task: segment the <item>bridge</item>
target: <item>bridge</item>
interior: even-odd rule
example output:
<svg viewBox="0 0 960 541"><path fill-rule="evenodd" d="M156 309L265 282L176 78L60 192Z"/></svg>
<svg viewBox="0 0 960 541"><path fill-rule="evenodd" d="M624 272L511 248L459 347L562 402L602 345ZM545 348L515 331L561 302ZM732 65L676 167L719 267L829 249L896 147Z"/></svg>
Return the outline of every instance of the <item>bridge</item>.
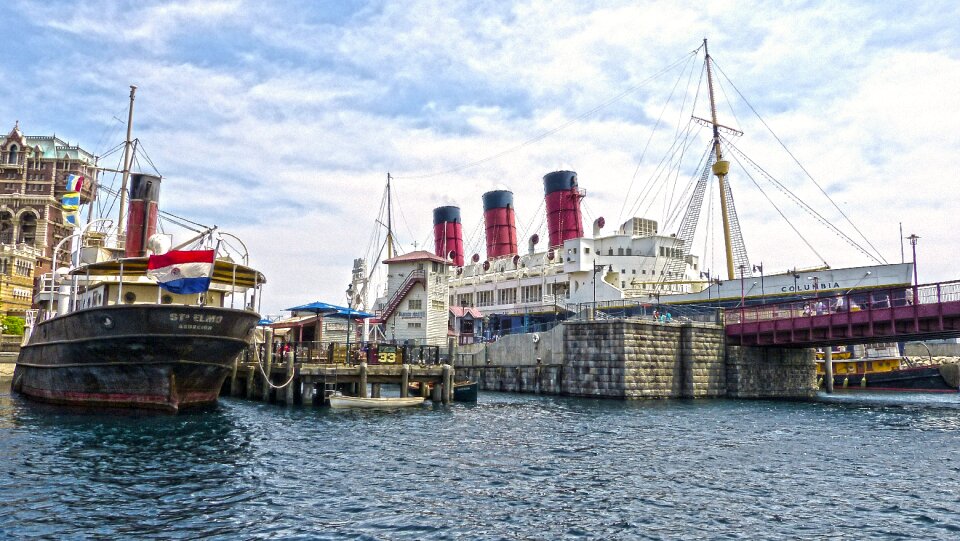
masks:
<svg viewBox="0 0 960 541"><path fill-rule="evenodd" d="M802 348L884 342L898 342L960 337L960 280L902 288L878 289L853 293L818 297L802 300L741 307L727 310L725 316L725 332L729 344L745 346L772 346L788 348Z"/></svg>

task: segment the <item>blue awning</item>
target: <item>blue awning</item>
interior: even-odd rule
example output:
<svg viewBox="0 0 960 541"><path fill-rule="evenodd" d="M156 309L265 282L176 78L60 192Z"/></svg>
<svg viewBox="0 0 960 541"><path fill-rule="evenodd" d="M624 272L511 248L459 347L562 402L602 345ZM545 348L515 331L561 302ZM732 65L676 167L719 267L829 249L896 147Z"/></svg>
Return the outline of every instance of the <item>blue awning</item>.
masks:
<svg viewBox="0 0 960 541"><path fill-rule="evenodd" d="M363 312L350 308L326 303L319 301L314 302L287 309L292 312L308 312L330 317L350 319L365 319L377 317L373 314Z"/></svg>

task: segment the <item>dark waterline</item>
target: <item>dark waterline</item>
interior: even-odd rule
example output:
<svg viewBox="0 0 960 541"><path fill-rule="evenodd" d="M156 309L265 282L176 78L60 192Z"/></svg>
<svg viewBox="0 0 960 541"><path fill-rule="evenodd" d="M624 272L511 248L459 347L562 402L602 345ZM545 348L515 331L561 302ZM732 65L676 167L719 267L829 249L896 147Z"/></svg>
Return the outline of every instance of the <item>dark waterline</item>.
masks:
<svg viewBox="0 0 960 541"><path fill-rule="evenodd" d="M7 379L0 390L0 538L113 539L618 539L707 538L957 539L960 535L960 466L955 459L960 415L960 396L843 393L811 403L725 400L628 402L482 393L478 405L428 406L410 411L372 412L295 408L226 399L213 411L176 416L72 413L11 397Z"/></svg>

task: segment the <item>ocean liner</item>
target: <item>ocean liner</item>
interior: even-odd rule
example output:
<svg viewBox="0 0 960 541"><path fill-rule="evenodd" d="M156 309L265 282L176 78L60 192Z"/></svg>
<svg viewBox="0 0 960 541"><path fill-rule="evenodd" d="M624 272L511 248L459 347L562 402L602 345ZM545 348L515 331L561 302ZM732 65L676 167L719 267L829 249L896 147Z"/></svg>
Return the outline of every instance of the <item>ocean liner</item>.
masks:
<svg viewBox="0 0 960 541"><path fill-rule="evenodd" d="M465 254L459 206L441 206L433 211L435 254L448 260L451 267L449 306L477 308L487 321L486 334L505 332L562 319L585 309L584 305L594 305L601 315L604 310L624 314L663 304L726 307L789 300L878 288L910 287L913 269L912 263L891 263L864 249L792 193L790 199L876 263L865 266L835 269L826 263L765 274L762 264L751 264L744 243L728 177L732 167L726 156L732 154L737 162L761 170L732 141L743 133L718 123L714 93L713 64L704 39L704 70L709 98L710 119L690 115L689 125L708 127L711 137L686 193L686 207L675 233L663 233L657 221L638 215L617 224L613 232L605 232L605 218L593 219L592 231L584 231L581 202L586 195L575 171L554 171L543 176L545 219L548 239L532 234L524 246L519 246L511 190L492 190L482 196L486 256ZM711 179L715 177L721 218L726 272L709 272L691 250ZM692 146L689 140L673 142L671 153ZM771 178L783 192L790 192L782 183Z"/></svg>

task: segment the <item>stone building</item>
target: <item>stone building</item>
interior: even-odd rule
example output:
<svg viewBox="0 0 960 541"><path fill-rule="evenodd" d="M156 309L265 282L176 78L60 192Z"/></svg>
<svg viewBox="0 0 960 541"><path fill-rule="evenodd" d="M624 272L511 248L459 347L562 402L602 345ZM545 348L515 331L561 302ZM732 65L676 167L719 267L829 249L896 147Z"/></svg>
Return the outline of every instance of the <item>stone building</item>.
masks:
<svg viewBox="0 0 960 541"><path fill-rule="evenodd" d="M40 253L39 249L25 245L4 244L0 246L0 317L9 315L23 317L26 311L32 307L35 265Z"/></svg>
<svg viewBox="0 0 960 541"><path fill-rule="evenodd" d="M9 133L0 139L0 246L3 250L3 260L12 273L27 263L31 269L32 290L37 287L37 278L52 270L54 250L58 243L73 233L73 228L66 223L60 201L66 190L66 179L71 173L85 178L80 195L81 204L89 203L94 195L96 180L96 156L76 145L71 145L54 135L23 135L17 122ZM21 275L3 273L3 290L0 296L0 312L7 312L7 302L13 302L7 292L8 284L23 280ZM16 291L24 285L9 285ZM31 253L35 254L35 261L29 262ZM21 304L18 300L15 304L19 311Z"/></svg>

